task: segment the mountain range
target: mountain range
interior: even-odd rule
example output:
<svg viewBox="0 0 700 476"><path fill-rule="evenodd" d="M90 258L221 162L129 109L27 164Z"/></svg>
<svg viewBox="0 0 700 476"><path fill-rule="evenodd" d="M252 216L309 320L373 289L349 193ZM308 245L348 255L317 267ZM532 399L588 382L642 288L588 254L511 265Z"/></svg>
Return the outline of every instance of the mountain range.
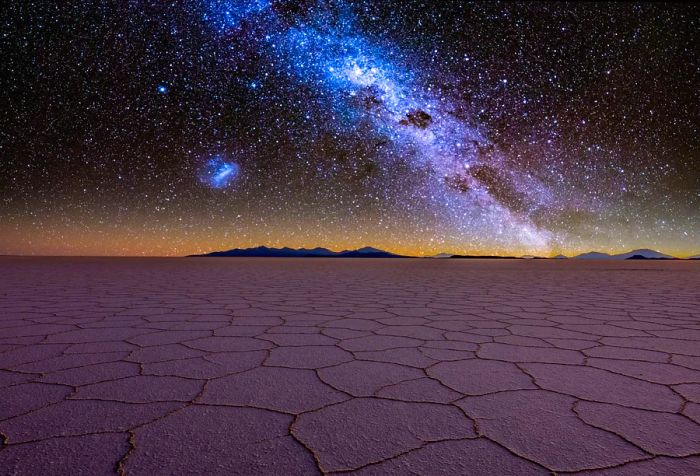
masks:
<svg viewBox="0 0 700 476"><path fill-rule="evenodd" d="M607 253L593 251L577 255L570 259L587 260L674 260L679 258L650 249L637 249L624 253L616 254L612 255ZM546 258L528 255L520 257L506 256L461 255L445 253L441 253L430 258L441 258L466 259L470 258L491 259L518 259L523 258L546 259L569 259L569 257L560 254L550 258ZM692 260L700 260L700 254L686 258Z"/></svg>
<svg viewBox="0 0 700 476"><path fill-rule="evenodd" d="M650 249L639 249L624 253L612 255L607 253L595 252L584 253L574 257L574 259L591 260L591 259L614 260L639 259L676 259L675 257Z"/></svg>
<svg viewBox="0 0 700 476"><path fill-rule="evenodd" d="M218 251L205 254L195 255L190 255L190 257L275 257L308 258L320 257L331 258L404 258L405 256L395 254L382 250L370 247L365 247L354 250L346 250L338 252L320 247L309 249L303 248L295 249L287 247L279 248L274 248L263 246L249 248L237 248L225 251Z"/></svg>
<svg viewBox="0 0 700 476"><path fill-rule="evenodd" d="M353 250L335 251L321 247L311 249L303 248L296 249L287 247L277 248L262 246L248 248L236 248L229 250L196 255L190 255L190 257L277 257L312 258L316 257L335 258L406 258L411 257L396 254L372 247L365 247ZM627 252L613 255L601 252L593 251L577 255L570 259L585 260L670 260L679 258L650 249L638 249ZM520 259L525 258L548 259L529 255L521 257L511 256L476 255L461 255L446 253L440 253L429 258L450 259ZM700 254L686 258L692 260L700 260ZM568 259L563 255L558 255L551 259Z"/></svg>

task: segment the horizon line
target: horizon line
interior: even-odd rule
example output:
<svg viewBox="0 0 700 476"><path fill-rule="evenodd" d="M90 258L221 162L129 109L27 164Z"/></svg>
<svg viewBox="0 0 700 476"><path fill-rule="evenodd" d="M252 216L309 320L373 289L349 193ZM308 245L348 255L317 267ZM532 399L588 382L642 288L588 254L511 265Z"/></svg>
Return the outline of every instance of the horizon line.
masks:
<svg viewBox="0 0 700 476"><path fill-rule="evenodd" d="M579 256L592 253L599 253L611 256L628 253L639 250L650 250L670 256L667 260L689 260L700 255L700 253L683 256L672 255L650 248L638 248L619 253L611 253L594 250L571 255L566 255L562 253L551 255L521 254L523 255L494 253L486 254L456 253L445 251L429 255L410 255L395 253L370 246L364 246L352 249L345 249L337 251L323 246L305 247L294 248L286 245L279 247L264 245L258 245L245 248L231 248L224 250L218 250L178 255L164 255L152 254L130 255L108 254L28 254L0 253L0 258L6 257L15 258L174 258L207 257L209 253L225 252L235 250L243 250L260 248L279 249L285 248L293 250L323 248L333 252L339 253L345 251L355 251L359 249L370 247L385 252L394 254L398 257L420 259L425 258L429 259L441 255L487 259L555 259L562 256L567 259L574 259ZM266 256L221 256L228 258L270 258ZM291 256L288 258L305 258L305 256ZM325 257L323 256L307 256L316 259ZM276 258L287 258L282 255ZM332 258L331 255L325 258Z"/></svg>

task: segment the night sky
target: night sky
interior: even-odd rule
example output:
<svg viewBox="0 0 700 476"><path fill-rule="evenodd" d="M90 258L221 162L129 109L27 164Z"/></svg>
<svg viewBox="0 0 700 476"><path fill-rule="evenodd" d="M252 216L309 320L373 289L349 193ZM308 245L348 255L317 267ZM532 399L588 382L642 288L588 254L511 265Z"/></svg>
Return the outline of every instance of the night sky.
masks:
<svg viewBox="0 0 700 476"><path fill-rule="evenodd" d="M257 245L350 248L372 246L405 254L428 255L443 252L482 254L571 254L594 249L613 253L646 246L680 256L700 253L700 8L689 4L472 3L452 1L345 1L221 0L89 2L12 1L2 6L2 64L0 122L0 254L175 255Z"/></svg>

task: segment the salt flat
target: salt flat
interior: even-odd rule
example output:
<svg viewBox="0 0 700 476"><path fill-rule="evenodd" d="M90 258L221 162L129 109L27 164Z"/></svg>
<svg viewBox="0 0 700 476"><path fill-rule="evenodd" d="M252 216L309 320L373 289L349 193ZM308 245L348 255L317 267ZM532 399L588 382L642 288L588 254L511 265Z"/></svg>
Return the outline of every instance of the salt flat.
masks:
<svg viewBox="0 0 700 476"><path fill-rule="evenodd" d="M32 258L0 257L0 474L305 474L355 472L359 474L537 474L700 475L700 262L656 261L469 260Z"/></svg>

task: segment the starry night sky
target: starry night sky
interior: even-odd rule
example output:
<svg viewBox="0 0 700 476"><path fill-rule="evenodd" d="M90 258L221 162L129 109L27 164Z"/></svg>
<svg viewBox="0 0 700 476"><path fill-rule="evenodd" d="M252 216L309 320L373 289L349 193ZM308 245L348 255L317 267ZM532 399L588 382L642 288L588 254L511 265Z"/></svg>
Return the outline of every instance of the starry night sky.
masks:
<svg viewBox="0 0 700 476"><path fill-rule="evenodd" d="M238 0L100 1L10 2L2 7L2 64L0 122L0 254L176 255L256 245L352 248L369 245L401 253L427 255L445 251L478 254L570 254L594 249L613 252L645 246L681 256L700 253L700 8L689 4L472 3L453 1Z"/></svg>

